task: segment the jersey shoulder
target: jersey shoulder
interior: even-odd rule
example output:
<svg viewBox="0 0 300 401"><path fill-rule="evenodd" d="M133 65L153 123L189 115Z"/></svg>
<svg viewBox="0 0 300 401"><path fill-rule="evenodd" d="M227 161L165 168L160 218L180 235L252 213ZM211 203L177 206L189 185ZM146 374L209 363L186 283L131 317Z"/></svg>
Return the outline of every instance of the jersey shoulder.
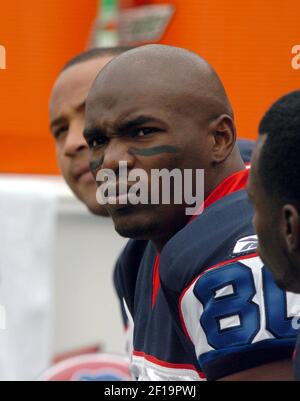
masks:
<svg viewBox="0 0 300 401"><path fill-rule="evenodd" d="M241 190L225 197L215 203L203 211L193 222L189 224L171 239L164 249L161 255L161 266L160 273L162 282L167 286L172 286L171 289L177 292L181 292L195 277L208 268L219 263L255 252L257 247L257 238L254 233L254 229L252 223L253 209L249 201L245 190Z"/></svg>
<svg viewBox="0 0 300 401"><path fill-rule="evenodd" d="M246 193L242 190L221 199L209 207L167 245L162 254L160 270L162 287L177 325L182 334L183 341L188 344L193 344L199 366L209 380L214 380L261 365L289 357L295 344L296 332L292 325L294 307L299 304L299 295L289 294L277 287L270 272L264 265L256 253L257 241L252 224L253 212Z"/></svg>
<svg viewBox="0 0 300 401"><path fill-rule="evenodd" d="M120 299L126 299L127 303L133 307L134 299L135 288L138 274L142 260L149 243L148 241L138 240L129 240L125 247L121 253L116 263L113 275L113 279L115 288Z"/></svg>
<svg viewBox="0 0 300 401"><path fill-rule="evenodd" d="M214 266L199 275L182 293L178 301L178 308L183 330L187 338L194 344L199 364L209 380L215 380L228 375L282 359L290 358L295 344L296 332L293 325L295 307L299 305L300 295L285 292L276 285L270 272L257 255L253 254Z"/></svg>
<svg viewBox="0 0 300 401"><path fill-rule="evenodd" d="M148 241L138 240L134 240L130 239L127 243L119 256L115 266L114 275L116 281L120 276L127 275L129 268L132 274L138 269L142 258L147 247L149 243Z"/></svg>

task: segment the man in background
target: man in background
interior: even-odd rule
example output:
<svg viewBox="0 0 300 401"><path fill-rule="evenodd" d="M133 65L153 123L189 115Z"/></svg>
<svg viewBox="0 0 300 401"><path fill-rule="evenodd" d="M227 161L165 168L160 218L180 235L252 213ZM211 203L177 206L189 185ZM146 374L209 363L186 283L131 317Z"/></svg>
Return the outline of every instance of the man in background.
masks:
<svg viewBox="0 0 300 401"><path fill-rule="evenodd" d="M84 51L67 62L58 75L53 87L50 99L50 128L56 144L57 161L62 174L68 186L79 200L86 205L90 212L98 216L108 216L104 208L96 202L96 185L89 168L88 148L83 136L83 131L85 116L85 101L90 87L98 72L117 55L129 49L121 48L97 48ZM99 360L104 360L108 363L115 363L117 358L113 358L108 355L100 357L91 355L88 360L93 359L96 370L89 375L93 380L102 377ZM96 347L88 345L83 348L78 349L56 356L55 361L63 360L82 353L96 351ZM118 254L120 242L118 242L111 248L107 248L102 251L106 259L110 252L112 257ZM59 371L61 365L57 365L54 369L46 374L53 378L55 373ZM113 262L109 265L102 268L108 271L106 277L112 269ZM111 283L102 284L99 280L99 293L101 293L101 284L108 288ZM102 334L102 340L105 346L107 335ZM99 308L98 320L104 319ZM87 261L83 256L82 265L86 267ZM74 372L79 361L74 360ZM99 261L99 273L101 268L101 261ZM85 358L80 363L88 362ZM111 236L111 230L106 235ZM105 298L100 301L104 304ZM62 378L63 371L59 374ZM65 297L69 296L66 291ZM120 360L121 365L125 362ZM106 222L105 227L109 228ZM116 322L118 317L116 314Z"/></svg>
<svg viewBox="0 0 300 401"><path fill-rule="evenodd" d="M56 142L57 160L63 176L66 182L77 198L85 204L92 213L99 215L107 215L105 208L96 202L96 184L89 168L88 148L83 136L84 123L85 119L85 104L88 92L93 81L100 70L117 55L121 54L129 48L118 48L90 49L80 54L67 62L59 74L54 85L50 99L50 123L51 131Z"/></svg>
<svg viewBox="0 0 300 401"><path fill-rule="evenodd" d="M249 196L254 206L255 212L253 222L259 238L259 254L272 273L277 284L282 288L290 292L300 293L300 89L284 96L275 102L265 114L259 126L259 139L253 156L248 191ZM296 379L300 381L300 337L296 349L294 366ZM287 318L290 325L299 326L297 319ZM300 311L300 304L295 312L299 317Z"/></svg>

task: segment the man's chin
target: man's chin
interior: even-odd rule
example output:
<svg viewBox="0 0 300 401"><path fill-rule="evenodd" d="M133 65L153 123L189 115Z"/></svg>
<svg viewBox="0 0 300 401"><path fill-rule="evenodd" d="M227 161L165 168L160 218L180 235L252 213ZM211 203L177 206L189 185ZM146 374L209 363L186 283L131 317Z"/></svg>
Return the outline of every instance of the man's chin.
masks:
<svg viewBox="0 0 300 401"><path fill-rule="evenodd" d="M116 228L117 233L121 236L127 238L138 240L151 240L151 239L153 235L153 230L147 229L147 227L137 226L135 227L120 227Z"/></svg>
<svg viewBox="0 0 300 401"><path fill-rule="evenodd" d="M123 237L128 238L139 240L150 240L156 236L159 231L159 225L155 222L144 222L138 219L130 218L124 216L124 218L114 219L115 229L119 235Z"/></svg>

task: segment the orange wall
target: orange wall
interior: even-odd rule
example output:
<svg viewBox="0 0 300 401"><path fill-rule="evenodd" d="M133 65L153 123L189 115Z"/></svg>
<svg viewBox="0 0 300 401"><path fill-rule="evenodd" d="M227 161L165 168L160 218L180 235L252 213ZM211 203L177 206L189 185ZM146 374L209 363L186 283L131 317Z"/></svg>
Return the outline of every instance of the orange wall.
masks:
<svg viewBox="0 0 300 401"><path fill-rule="evenodd" d="M0 172L35 173L54 173L58 171L56 166L54 145L48 129L48 97L57 72L68 58L81 51L85 47L92 22L96 14L97 0L19 0L17 1L1 1L0 14L0 44L5 46L7 53L7 70L0 70Z"/></svg>
<svg viewBox="0 0 300 401"><path fill-rule="evenodd" d="M296 44L300 44L300 0L172 0L164 2L174 4L177 9L176 15L164 38L163 43L181 46L196 51L210 62L220 75L228 91L234 107L239 135L245 137L255 138L259 120L268 106L281 95L296 88L300 88L300 70L296 71L291 68L291 48ZM165 3L160 0L152 0L152 3Z"/></svg>
<svg viewBox="0 0 300 401"><path fill-rule="evenodd" d="M48 115L47 110L49 93L57 72L65 61L85 47L92 22L95 16L98 0L20 0L16 3L12 1L2 1L0 9L0 43L7 48L7 70L0 70L0 172L37 173L56 173L55 151L48 129ZM300 70L296 71L291 68L291 47L300 43L299 14L300 8L299 0L247 0L173 0L169 1L153 0L147 3L173 3L177 9L176 14L162 42L189 48L204 56L216 69L222 77L234 105L240 136L255 137L258 122L266 107L281 94L300 86Z"/></svg>

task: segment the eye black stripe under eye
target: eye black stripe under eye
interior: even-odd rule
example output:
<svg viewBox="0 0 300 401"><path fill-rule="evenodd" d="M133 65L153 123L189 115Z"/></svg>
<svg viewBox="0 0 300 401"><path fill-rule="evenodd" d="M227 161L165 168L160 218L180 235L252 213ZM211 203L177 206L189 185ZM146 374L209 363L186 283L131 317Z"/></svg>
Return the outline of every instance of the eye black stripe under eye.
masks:
<svg viewBox="0 0 300 401"><path fill-rule="evenodd" d="M165 146L160 146L149 148L144 149L132 148L129 149L129 154L134 155L147 156L151 156L158 155L162 153L171 153L173 154L178 152L178 149L175 147L168 145L163 145Z"/></svg>
<svg viewBox="0 0 300 401"><path fill-rule="evenodd" d="M94 161L90 162L89 166L91 171L93 172L96 171L102 166L104 158L103 157Z"/></svg>

